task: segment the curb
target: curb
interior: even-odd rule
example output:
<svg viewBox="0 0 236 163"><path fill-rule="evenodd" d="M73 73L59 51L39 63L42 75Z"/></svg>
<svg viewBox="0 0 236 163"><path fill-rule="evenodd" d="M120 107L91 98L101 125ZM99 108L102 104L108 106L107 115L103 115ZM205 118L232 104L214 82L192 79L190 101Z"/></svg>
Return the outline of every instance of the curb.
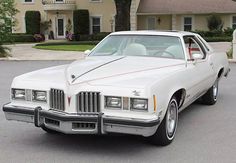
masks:
<svg viewBox="0 0 236 163"><path fill-rule="evenodd" d="M236 59L228 59L229 63L236 63Z"/></svg>

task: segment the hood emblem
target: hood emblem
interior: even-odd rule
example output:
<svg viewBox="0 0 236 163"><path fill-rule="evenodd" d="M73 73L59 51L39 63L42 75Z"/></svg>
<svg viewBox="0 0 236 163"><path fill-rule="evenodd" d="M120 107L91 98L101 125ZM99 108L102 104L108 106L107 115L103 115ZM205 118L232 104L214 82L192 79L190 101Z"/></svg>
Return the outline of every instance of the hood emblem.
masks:
<svg viewBox="0 0 236 163"><path fill-rule="evenodd" d="M68 97L68 105L70 106L71 101L71 97Z"/></svg>
<svg viewBox="0 0 236 163"><path fill-rule="evenodd" d="M75 75L72 74L71 77L73 79L75 79Z"/></svg>
<svg viewBox="0 0 236 163"><path fill-rule="evenodd" d="M142 92L135 90L132 92L134 96L140 96L140 93Z"/></svg>

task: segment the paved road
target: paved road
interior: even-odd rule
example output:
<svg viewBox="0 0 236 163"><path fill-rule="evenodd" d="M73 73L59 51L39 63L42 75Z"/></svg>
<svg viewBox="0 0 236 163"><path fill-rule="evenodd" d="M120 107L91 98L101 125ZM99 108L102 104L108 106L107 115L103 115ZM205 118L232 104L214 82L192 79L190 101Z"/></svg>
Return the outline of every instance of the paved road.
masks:
<svg viewBox="0 0 236 163"><path fill-rule="evenodd" d="M59 162L102 162L133 162L137 163L141 162L182 163L203 162L236 163L236 106L236 64L231 64L232 71L228 79L222 80L220 84L220 95L217 104L213 106L207 106L196 104L192 105L180 114L178 128L176 138L172 144L166 147L159 147L153 146L145 142L143 138L138 136L93 136L59 135L49 135L30 124L6 121L3 112L0 110L0 163L10 162L13 163L31 163L44 162L48 163ZM61 61L45 62L38 61L26 62L0 61L0 106L9 101L9 92L10 84L14 76L36 69L66 63Z"/></svg>

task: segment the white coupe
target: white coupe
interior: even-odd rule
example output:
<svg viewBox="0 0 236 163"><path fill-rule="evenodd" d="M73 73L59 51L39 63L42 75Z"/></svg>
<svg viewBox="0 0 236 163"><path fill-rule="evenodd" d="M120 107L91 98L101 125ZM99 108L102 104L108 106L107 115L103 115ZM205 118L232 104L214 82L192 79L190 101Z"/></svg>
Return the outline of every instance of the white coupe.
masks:
<svg viewBox="0 0 236 163"><path fill-rule="evenodd" d="M168 31L169 32L147 31L130 31L128 32L118 32L110 34L91 51L86 51L87 55L85 59L76 61L68 65L63 65L44 69L24 74L14 78L11 88L11 102L3 106L6 119L34 123L36 127L39 127L49 133L56 133L60 132L68 134L96 134L119 133L139 135L149 138L153 144L166 145L171 143L175 136L178 120L178 113L198 99L203 103L208 105L212 105L216 103L218 94L218 82L222 76L227 76L229 69L228 61L225 54L215 52L202 37L196 34L188 32Z"/></svg>

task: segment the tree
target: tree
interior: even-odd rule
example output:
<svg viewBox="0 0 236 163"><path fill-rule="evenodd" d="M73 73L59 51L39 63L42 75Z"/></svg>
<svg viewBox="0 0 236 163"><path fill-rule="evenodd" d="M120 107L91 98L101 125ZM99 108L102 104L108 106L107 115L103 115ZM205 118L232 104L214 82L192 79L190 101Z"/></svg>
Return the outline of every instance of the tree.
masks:
<svg viewBox="0 0 236 163"><path fill-rule="evenodd" d="M26 11L25 16L26 32L28 34L33 34L31 35L38 34L40 33L40 29L41 15L39 11Z"/></svg>
<svg viewBox="0 0 236 163"><path fill-rule="evenodd" d="M115 31L123 31L130 30L130 9L132 0L115 0L116 9L115 26Z"/></svg>
<svg viewBox="0 0 236 163"><path fill-rule="evenodd" d="M216 30L220 30L221 31L223 27L223 23L224 24L220 16L214 14L210 16L207 18L208 27L210 31Z"/></svg>
<svg viewBox="0 0 236 163"><path fill-rule="evenodd" d="M14 0L0 0L0 57L5 57L7 56L10 49L8 48L3 46L3 42L10 42L12 41L11 37L12 33L12 28L15 26L16 22L14 18L17 12L17 9L15 9L15 5Z"/></svg>

